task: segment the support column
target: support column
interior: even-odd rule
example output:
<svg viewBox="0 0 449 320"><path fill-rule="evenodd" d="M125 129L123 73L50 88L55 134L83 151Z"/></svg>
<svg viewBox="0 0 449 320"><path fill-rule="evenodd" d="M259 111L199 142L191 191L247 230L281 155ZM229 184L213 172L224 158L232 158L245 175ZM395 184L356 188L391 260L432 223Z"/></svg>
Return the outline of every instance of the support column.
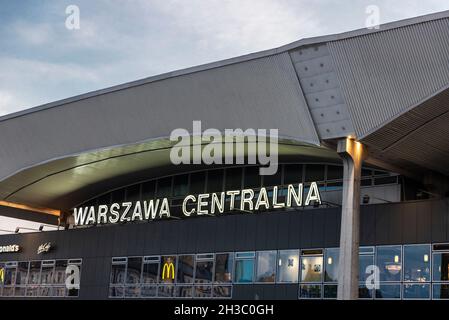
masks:
<svg viewBox="0 0 449 320"><path fill-rule="evenodd" d="M340 245L337 300L354 300L358 298L359 276L359 232L360 210L360 190L361 170L362 164L367 152L364 146L360 143L352 139L349 138L339 141L337 151L339 155L343 160L343 181L342 204Z"/></svg>

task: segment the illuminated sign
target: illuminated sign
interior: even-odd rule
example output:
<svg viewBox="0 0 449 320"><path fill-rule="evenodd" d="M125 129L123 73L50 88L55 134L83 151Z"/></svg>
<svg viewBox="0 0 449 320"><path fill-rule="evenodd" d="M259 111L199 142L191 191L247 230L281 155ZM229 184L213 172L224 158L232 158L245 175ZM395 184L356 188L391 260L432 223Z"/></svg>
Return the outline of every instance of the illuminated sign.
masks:
<svg viewBox="0 0 449 320"><path fill-rule="evenodd" d="M20 246L15 244L11 245L6 245L0 246L0 253L4 253L17 252L20 250Z"/></svg>
<svg viewBox="0 0 449 320"><path fill-rule="evenodd" d="M4 268L0 268L0 283L4 283L5 274L5 270Z"/></svg>
<svg viewBox="0 0 449 320"><path fill-rule="evenodd" d="M165 263L164 263L161 276L163 281L164 280L170 279L174 280L175 276L174 269L174 264L171 262L167 262Z"/></svg>
<svg viewBox="0 0 449 320"><path fill-rule="evenodd" d="M187 195L184 199L182 205L182 213L184 217L222 214L226 211L252 212L260 210L278 209L313 205L315 203L321 204L321 196L316 182L313 182L305 189L302 183L296 185L290 184L281 190L277 185L269 189L263 187L256 191L252 189L235 190L195 195ZM111 223L120 223L134 221L152 220L166 218L171 218L170 207L168 198L140 201L116 203L109 205L90 206L75 208L74 211L75 225L89 225Z"/></svg>
<svg viewBox="0 0 449 320"><path fill-rule="evenodd" d="M40 254L45 253L50 251L51 247L51 242L49 242L39 245L38 249L37 250L37 254Z"/></svg>

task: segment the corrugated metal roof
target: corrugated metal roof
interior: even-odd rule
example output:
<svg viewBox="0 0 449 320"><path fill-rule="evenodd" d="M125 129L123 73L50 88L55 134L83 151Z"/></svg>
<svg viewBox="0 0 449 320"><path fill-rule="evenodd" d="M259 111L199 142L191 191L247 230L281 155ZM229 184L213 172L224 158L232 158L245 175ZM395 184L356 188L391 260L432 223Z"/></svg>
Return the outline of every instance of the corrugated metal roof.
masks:
<svg viewBox="0 0 449 320"><path fill-rule="evenodd" d="M331 55L334 60L344 97L350 112L357 136L362 138L408 110L445 87L449 85L449 19L445 18L395 29L337 41L330 42L329 47Z"/></svg>

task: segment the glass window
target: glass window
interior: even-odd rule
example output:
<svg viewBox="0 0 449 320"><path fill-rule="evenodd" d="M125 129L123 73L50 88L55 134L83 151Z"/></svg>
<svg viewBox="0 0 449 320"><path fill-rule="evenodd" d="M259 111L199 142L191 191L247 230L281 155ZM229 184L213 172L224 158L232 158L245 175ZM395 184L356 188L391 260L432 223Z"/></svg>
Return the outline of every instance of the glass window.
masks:
<svg viewBox="0 0 449 320"><path fill-rule="evenodd" d="M402 263L401 254L401 246L378 246L377 249L377 259L376 263L380 273L380 281L401 281L401 261Z"/></svg>
<svg viewBox="0 0 449 320"><path fill-rule="evenodd" d="M67 260L56 260L55 264L54 283L55 284L65 284L66 274L66 269L68 265Z"/></svg>
<svg viewBox="0 0 449 320"><path fill-rule="evenodd" d="M339 254L339 249L337 248L332 248L330 249L326 249L325 254L325 282L338 282L338 276Z"/></svg>
<svg viewBox="0 0 449 320"><path fill-rule="evenodd" d="M320 285L306 285L302 284L304 285L300 285L300 298L303 299L321 299L321 292L322 286Z"/></svg>
<svg viewBox="0 0 449 320"><path fill-rule="evenodd" d="M194 256L192 255L179 255L178 258L177 283L193 283L194 271Z"/></svg>
<svg viewBox="0 0 449 320"><path fill-rule="evenodd" d="M136 298L140 296L140 286L132 285L125 287L125 297L130 298Z"/></svg>
<svg viewBox="0 0 449 320"><path fill-rule="evenodd" d="M323 256L301 256L301 282L322 282L322 274Z"/></svg>
<svg viewBox="0 0 449 320"><path fill-rule="evenodd" d="M360 254L359 257L359 281L364 282L368 279L368 278L373 272L374 271L370 271L369 267L374 265L374 255L370 254ZM371 278L369 278L373 280L375 279Z"/></svg>
<svg viewBox="0 0 449 320"><path fill-rule="evenodd" d="M449 284L433 284L433 299L449 299Z"/></svg>
<svg viewBox="0 0 449 320"><path fill-rule="evenodd" d="M27 278L28 272L29 262L19 262L18 265L18 269L16 279L16 285L23 285L27 283Z"/></svg>
<svg viewBox="0 0 449 320"><path fill-rule="evenodd" d="M337 297L337 292L338 286L336 285L324 285L324 290L323 295L324 299L336 299Z"/></svg>
<svg viewBox="0 0 449 320"><path fill-rule="evenodd" d="M206 173L204 172L199 172L195 173L192 173L190 177L190 193L193 194L199 194L204 193L205 189Z"/></svg>
<svg viewBox="0 0 449 320"><path fill-rule="evenodd" d="M434 253L433 256L433 281L449 281L449 253Z"/></svg>
<svg viewBox="0 0 449 320"><path fill-rule="evenodd" d="M246 167L244 172L244 187L247 188L259 188L261 185L261 177L259 174L259 167L257 166L252 166L250 167Z"/></svg>
<svg viewBox="0 0 449 320"><path fill-rule="evenodd" d="M134 201L140 200L141 194L140 196L141 185L139 184L135 185L134 185L127 188L126 195L126 200L129 201L133 202Z"/></svg>
<svg viewBox="0 0 449 320"><path fill-rule="evenodd" d="M175 293L175 286L172 284L168 284L170 285L164 284L166 285L160 285L159 284L157 293L158 297L174 297Z"/></svg>
<svg viewBox="0 0 449 320"><path fill-rule="evenodd" d="M393 184L397 183L397 176L392 176L394 177L390 177L376 178L374 184L377 185L389 184Z"/></svg>
<svg viewBox="0 0 449 320"><path fill-rule="evenodd" d="M376 299L400 299L401 297L401 285L399 284L380 284L379 289L376 289L376 296L375 294Z"/></svg>
<svg viewBox="0 0 449 320"><path fill-rule="evenodd" d="M30 267L28 279L28 284L39 284L40 279L41 261L31 261L30 263Z"/></svg>
<svg viewBox="0 0 449 320"><path fill-rule="evenodd" d="M212 286L206 285L199 285L195 286L195 297L198 298L210 298L212 294Z"/></svg>
<svg viewBox="0 0 449 320"><path fill-rule="evenodd" d="M430 245L404 245L404 281L408 281L425 282L430 281Z"/></svg>
<svg viewBox="0 0 449 320"><path fill-rule="evenodd" d="M234 261L232 253L220 253L215 255L215 280L213 280L217 283L228 283L232 282L232 269Z"/></svg>
<svg viewBox="0 0 449 320"><path fill-rule="evenodd" d="M372 289L368 289L365 284L359 284L359 299L373 299L373 291Z"/></svg>
<svg viewBox="0 0 449 320"><path fill-rule="evenodd" d="M150 199L154 198L155 194L155 180L151 181L149 181L142 184L142 199Z"/></svg>
<svg viewBox="0 0 449 320"><path fill-rule="evenodd" d="M113 258L110 281L111 284L123 284L125 279L126 264L127 260L126 258L119 258L117 259Z"/></svg>
<svg viewBox="0 0 449 320"><path fill-rule="evenodd" d="M157 283L159 278L159 266L160 258L158 257L145 257L144 260L143 268L142 281L144 283ZM152 291L153 289L149 287L148 290Z"/></svg>
<svg viewBox="0 0 449 320"><path fill-rule="evenodd" d="M225 189L228 190L240 190L242 187L242 168L229 168L225 170L226 177L225 182Z"/></svg>
<svg viewBox="0 0 449 320"><path fill-rule="evenodd" d="M274 283L276 278L276 256L277 252L274 250L270 251L261 251L257 252L257 269L256 282L261 282Z"/></svg>
<svg viewBox="0 0 449 320"><path fill-rule="evenodd" d="M327 180L336 180L343 179L343 167L341 166L328 165L327 168Z"/></svg>
<svg viewBox="0 0 449 320"><path fill-rule="evenodd" d="M4 276L0 277L0 296L1 294L1 288L3 284L4 280L5 264L2 262L0 262L0 273L4 274L2 275Z"/></svg>
<svg viewBox="0 0 449 320"><path fill-rule="evenodd" d="M172 177L166 177L168 178L163 178L158 180L157 187L157 197L168 197L171 195Z"/></svg>
<svg viewBox="0 0 449 320"><path fill-rule="evenodd" d="M152 297L156 297L157 293L157 286L155 285L145 285L141 287L141 297L148 298Z"/></svg>
<svg viewBox="0 0 449 320"><path fill-rule="evenodd" d="M124 293L124 287L120 286L111 286L109 292L109 297L114 298L118 298L123 297Z"/></svg>
<svg viewBox="0 0 449 320"><path fill-rule="evenodd" d="M213 279L214 254L197 254L196 259L195 282L196 283L201 283L199 284L207 283L211 283Z"/></svg>
<svg viewBox="0 0 449 320"><path fill-rule="evenodd" d="M284 167L284 184L297 184L302 182L302 174L303 166L300 164L286 164Z"/></svg>
<svg viewBox="0 0 449 320"><path fill-rule="evenodd" d="M213 297L220 298L231 298L232 296L232 286L214 286L213 289Z"/></svg>
<svg viewBox="0 0 449 320"><path fill-rule="evenodd" d="M299 250L280 250L279 253L278 261L277 282L298 282L299 268Z"/></svg>
<svg viewBox="0 0 449 320"><path fill-rule="evenodd" d="M142 257L129 257L128 260L126 275L126 283L129 284L133 284L140 283L141 278L142 266Z"/></svg>
<svg viewBox="0 0 449 320"><path fill-rule="evenodd" d="M415 284L405 283L403 286L403 298L406 299L430 299L430 284Z"/></svg>
<svg viewBox="0 0 449 320"><path fill-rule="evenodd" d="M224 170L219 169L221 170L212 170L208 171L207 184L207 192L212 192L223 191L224 175Z"/></svg>
<svg viewBox="0 0 449 320"><path fill-rule="evenodd" d="M116 190L111 193L112 199L112 203L120 203L124 201L125 201L125 189L118 189L120 190Z"/></svg>
<svg viewBox="0 0 449 320"><path fill-rule="evenodd" d="M253 282L254 272L254 259L255 255L254 252L240 252L236 253L235 262L235 275L234 282L239 283L249 283Z"/></svg>
<svg viewBox="0 0 449 320"><path fill-rule="evenodd" d="M42 264L41 274L40 281L41 284L52 284L52 280L54 275L54 261L43 261Z"/></svg>
<svg viewBox="0 0 449 320"><path fill-rule="evenodd" d="M4 285L6 286L10 286L15 285L16 278L17 272L17 263L15 262L13 263L6 263L5 273L4 280Z"/></svg>
<svg viewBox="0 0 449 320"><path fill-rule="evenodd" d="M268 187L269 186L277 186L282 184L282 166L279 166L277 171L275 174L271 175L264 175L263 178L263 182L264 186Z"/></svg>
<svg viewBox="0 0 449 320"><path fill-rule="evenodd" d="M160 278L162 283L174 283L175 281L176 260L176 256L162 256L161 259L161 278Z"/></svg>
<svg viewBox="0 0 449 320"><path fill-rule="evenodd" d="M180 285L182 286L177 285L175 291L176 291L175 294L176 297L184 298L188 298L193 297L193 286L191 285Z"/></svg>
<svg viewBox="0 0 449 320"><path fill-rule="evenodd" d="M190 175L187 174L183 175L178 175L174 177L173 190L173 194L175 197L178 196L183 196L187 195L189 190L188 181L189 176Z"/></svg>
<svg viewBox="0 0 449 320"><path fill-rule="evenodd" d="M305 182L324 181L325 167L324 165L316 164L307 164L305 168Z"/></svg>

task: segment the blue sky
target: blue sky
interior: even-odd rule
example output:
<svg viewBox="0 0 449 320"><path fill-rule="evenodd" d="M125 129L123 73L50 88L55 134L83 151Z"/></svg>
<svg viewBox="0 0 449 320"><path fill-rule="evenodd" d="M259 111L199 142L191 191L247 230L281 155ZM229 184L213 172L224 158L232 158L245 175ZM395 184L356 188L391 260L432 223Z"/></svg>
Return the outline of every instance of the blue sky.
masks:
<svg viewBox="0 0 449 320"><path fill-rule="evenodd" d="M365 7L372 4L379 6L381 23L449 9L449 1L433 0L384 1L364 0L253 0L184 0L66 1L0 0L0 115L5 114L90 91L174 70L279 46L303 38L341 32L364 27L366 16ZM68 30L65 26L66 6L76 4L80 9L80 30Z"/></svg>

